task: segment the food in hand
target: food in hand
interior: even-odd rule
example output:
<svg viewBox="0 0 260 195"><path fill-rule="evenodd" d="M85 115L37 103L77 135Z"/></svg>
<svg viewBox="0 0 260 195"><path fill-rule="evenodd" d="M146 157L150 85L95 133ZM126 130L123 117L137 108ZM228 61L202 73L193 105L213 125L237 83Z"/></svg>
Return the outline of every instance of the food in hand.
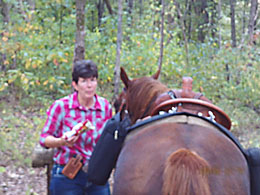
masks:
<svg viewBox="0 0 260 195"><path fill-rule="evenodd" d="M75 135L76 136L84 132L85 131L87 131L91 129L95 129L95 127L88 119L87 121L79 123L73 127L71 131L67 132L65 136L65 139L67 139Z"/></svg>

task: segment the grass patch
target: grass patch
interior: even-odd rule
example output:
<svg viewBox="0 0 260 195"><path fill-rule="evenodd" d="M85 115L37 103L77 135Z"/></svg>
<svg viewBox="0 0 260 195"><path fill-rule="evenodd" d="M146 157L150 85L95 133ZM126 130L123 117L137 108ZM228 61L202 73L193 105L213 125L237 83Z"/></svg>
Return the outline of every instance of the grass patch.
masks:
<svg viewBox="0 0 260 195"><path fill-rule="evenodd" d="M3 163L5 164L12 160L16 164L22 166L31 166L31 157L33 149L36 143L39 139L39 135L44 122L44 112L42 107L38 107L38 108L34 106L30 107L22 107L17 103L14 107L11 103L6 102L5 106L1 105L2 108L0 112L1 127L0 128L0 149L3 156Z"/></svg>

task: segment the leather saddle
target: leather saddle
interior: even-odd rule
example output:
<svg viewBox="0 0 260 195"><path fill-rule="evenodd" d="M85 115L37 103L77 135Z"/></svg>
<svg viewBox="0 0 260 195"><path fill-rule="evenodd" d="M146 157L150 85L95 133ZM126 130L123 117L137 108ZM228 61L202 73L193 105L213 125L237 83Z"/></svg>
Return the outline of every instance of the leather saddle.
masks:
<svg viewBox="0 0 260 195"><path fill-rule="evenodd" d="M183 77L182 84L182 89L179 90L175 89L162 94L157 97L154 103L154 108L152 112L152 116L160 114L162 112L186 112L194 114L208 118L220 124L226 128L230 130L231 126L231 121L228 115L221 109L215 105L207 98L201 93L196 92L192 91L192 85L193 79L190 77Z"/></svg>

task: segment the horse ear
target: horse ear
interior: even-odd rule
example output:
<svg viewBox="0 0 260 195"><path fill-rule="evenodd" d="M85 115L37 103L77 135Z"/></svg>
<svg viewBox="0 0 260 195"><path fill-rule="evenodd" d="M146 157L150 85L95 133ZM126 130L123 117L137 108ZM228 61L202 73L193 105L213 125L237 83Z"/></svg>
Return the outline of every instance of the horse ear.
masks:
<svg viewBox="0 0 260 195"><path fill-rule="evenodd" d="M155 74L151 76L153 79L157 80L160 74L160 70L161 71L159 68Z"/></svg>
<svg viewBox="0 0 260 195"><path fill-rule="evenodd" d="M131 81L128 77L123 67L120 67L120 77L124 84L127 89L130 81L131 83Z"/></svg>

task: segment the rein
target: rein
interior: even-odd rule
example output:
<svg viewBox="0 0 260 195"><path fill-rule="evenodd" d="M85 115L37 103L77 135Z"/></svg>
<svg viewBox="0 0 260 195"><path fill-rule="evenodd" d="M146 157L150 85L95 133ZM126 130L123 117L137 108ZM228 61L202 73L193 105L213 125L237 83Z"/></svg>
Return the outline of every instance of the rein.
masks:
<svg viewBox="0 0 260 195"><path fill-rule="evenodd" d="M120 119L123 119L123 113L128 113L127 109L126 108L126 99L124 98L123 97L121 103L117 112L121 113L120 114ZM126 88L123 88L123 92L126 93Z"/></svg>
<svg viewBox="0 0 260 195"><path fill-rule="evenodd" d="M126 105L125 103L126 101L127 100L123 99L118 111L119 112L121 112Z"/></svg>

